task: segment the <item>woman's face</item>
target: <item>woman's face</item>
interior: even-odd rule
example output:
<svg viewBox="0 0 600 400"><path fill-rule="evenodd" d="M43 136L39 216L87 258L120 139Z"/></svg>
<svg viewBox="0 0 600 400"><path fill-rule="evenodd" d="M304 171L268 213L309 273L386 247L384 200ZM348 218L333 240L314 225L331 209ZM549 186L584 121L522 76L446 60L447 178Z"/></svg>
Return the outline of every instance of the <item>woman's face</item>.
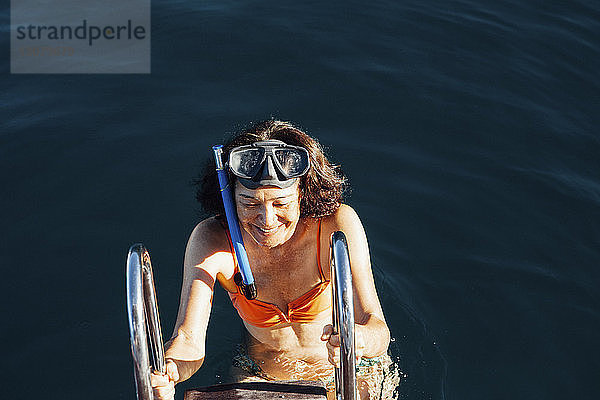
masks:
<svg viewBox="0 0 600 400"><path fill-rule="evenodd" d="M300 204L298 183L284 189L271 186L249 189L243 186L236 179L235 192L235 199L238 217L242 228L260 245L270 248L283 244L292 237L300 217Z"/></svg>

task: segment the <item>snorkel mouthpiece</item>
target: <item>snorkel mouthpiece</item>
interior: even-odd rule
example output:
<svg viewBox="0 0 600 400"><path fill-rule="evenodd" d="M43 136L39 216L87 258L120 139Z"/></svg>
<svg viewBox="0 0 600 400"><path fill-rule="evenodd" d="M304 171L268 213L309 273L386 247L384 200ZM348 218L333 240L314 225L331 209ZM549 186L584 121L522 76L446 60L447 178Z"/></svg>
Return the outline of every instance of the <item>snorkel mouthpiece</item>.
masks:
<svg viewBox="0 0 600 400"><path fill-rule="evenodd" d="M239 288L239 289L242 293L247 299L251 300L257 297L257 292L256 285L253 283L248 285L243 282L243 278L241 273L237 272L234 276L234 281Z"/></svg>
<svg viewBox="0 0 600 400"><path fill-rule="evenodd" d="M224 206L227 223L235 255L240 272L238 272L234 278L235 283L239 286L241 291L247 299L251 300L257 297L257 292L247 255L243 242L232 193L232 187L229 182L227 174L224 168L222 157L222 145L217 145L212 148L214 153L217 175Z"/></svg>

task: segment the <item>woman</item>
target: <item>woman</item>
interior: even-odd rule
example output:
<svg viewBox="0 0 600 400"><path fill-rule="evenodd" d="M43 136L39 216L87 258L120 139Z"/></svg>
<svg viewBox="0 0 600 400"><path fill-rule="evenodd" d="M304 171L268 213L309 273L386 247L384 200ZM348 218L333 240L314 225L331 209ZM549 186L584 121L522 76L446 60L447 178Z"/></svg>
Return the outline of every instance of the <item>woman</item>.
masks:
<svg viewBox="0 0 600 400"><path fill-rule="evenodd" d="M166 345L167 375L152 375L152 383L156 396L161 399L173 398L174 384L190 378L202 365L205 354L205 342L214 286L217 281L228 293L249 334L247 344L234 359L238 380L266 379L271 380L321 380L326 383L330 397L333 389L333 365L339 365L339 335L332 335L331 314L331 291L329 271L329 237L335 231L342 230L347 238L351 258L354 292L356 354L360 368L357 380L361 398L373 398L381 382L382 372L390 360L386 354L390 336L376 291L371 269L368 244L361 222L352 208L341 203L346 181L342 174L328 162L318 142L291 124L275 120L269 120L256 124L239 134L224 146L224 160L229 162L230 181L234 183L234 197L241 231L258 292L257 299L247 300L237 288L235 276L238 271L223 213L223 207L213 166L205 174L197 196L205 210L218 215L200 222L190 236L185 253L184 274L179 311L172 338Z"/></svg>

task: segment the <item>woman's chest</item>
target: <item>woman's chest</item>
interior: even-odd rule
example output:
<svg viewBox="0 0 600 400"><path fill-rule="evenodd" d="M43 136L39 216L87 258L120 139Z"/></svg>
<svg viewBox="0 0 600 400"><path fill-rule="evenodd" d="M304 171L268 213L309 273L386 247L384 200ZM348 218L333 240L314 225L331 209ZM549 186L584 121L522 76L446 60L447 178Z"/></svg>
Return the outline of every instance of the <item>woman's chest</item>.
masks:
<svg viewBox="0 0 600 400"><path fill-rule="evenodd" d="M267 302L277 305L282 311L286 312L288 304L299 298L317 285L322 280L318 265L316 254L312 251L296 252L291 251L280 255L276 258L265 257L252 259L253 273L258 293L258 299Z"/></svg>

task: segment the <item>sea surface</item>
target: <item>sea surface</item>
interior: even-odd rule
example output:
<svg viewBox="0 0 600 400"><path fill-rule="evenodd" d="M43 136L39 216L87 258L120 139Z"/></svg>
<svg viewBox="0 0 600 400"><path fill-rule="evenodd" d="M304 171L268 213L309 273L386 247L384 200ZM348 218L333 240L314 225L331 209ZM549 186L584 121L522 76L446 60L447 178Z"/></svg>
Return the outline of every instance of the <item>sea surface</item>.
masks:
<svg viewBox="0 0 600 400"><path fill-rule="evenodd" d="M135 395L125 301L125 261L129 245L143 241L152 256L164 335L168 339L177 313L185 243L201 214L190 183L211 153L210 147L250 122L275 117L296 123L318 139L350 178L353 190L347 202L357 210L367 231L377 286L393 339L389 351L404 376L395 394L400 399L432 399L591 400L600 398L600 3L596 1L370 1L320 2L156 0L152 2L152 73L147 75L10 75L7 4L0 13L0 201L3 343L2 399L133 399ZM241 325L222 288L217 289L208 333L206 365L189 381L179 386L176 399L183 399L183 388L226 382L232 354L240 340Z"/></svg>

